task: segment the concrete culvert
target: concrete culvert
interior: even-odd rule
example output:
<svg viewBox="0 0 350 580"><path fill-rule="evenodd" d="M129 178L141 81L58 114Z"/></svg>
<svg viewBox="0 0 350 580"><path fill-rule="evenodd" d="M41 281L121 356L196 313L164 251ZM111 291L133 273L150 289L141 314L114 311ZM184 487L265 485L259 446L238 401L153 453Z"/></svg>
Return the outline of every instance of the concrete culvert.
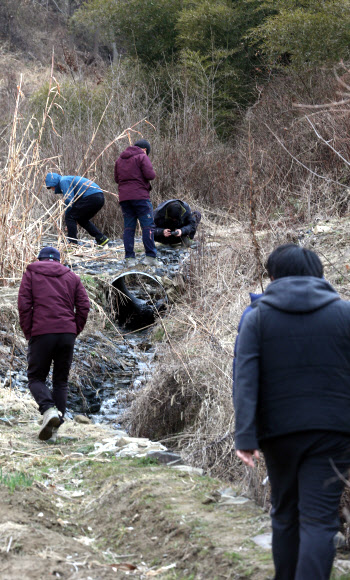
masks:
<svg viewBox="0 0 350 580"><path fill-rule="evenodd" d="M113 288L117 291L113 293L113 309L115 317L121 325L129 329L134 330L140 329L152 324L160 313L165 311L168 302L166 292L160 281L155 277L148 273L133 271L126 271L117 276L112 283Z"/></svg>

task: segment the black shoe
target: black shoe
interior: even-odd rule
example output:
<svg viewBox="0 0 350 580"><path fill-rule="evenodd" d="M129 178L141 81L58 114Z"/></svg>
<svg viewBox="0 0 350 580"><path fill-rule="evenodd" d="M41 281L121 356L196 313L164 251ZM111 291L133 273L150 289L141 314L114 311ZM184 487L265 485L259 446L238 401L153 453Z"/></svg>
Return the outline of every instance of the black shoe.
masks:
<svg viewBox="0 0 350 580"><path fill-rule="evenodd" d="M96 239L97 245L101 247L106 245L110 241L108 237L104 235L102 237L97 240Z"/></svg>

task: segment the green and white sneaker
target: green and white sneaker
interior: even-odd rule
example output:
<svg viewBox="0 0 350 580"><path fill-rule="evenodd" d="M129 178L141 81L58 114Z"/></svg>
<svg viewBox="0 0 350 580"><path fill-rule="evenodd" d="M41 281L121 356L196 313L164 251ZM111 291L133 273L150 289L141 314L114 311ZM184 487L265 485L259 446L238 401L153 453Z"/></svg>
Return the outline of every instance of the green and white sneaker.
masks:
<svg viewBox="0 0 350 580"><path fill-rule="evenodd" d="M51 438L53 433L53 429L60 427L61 421L58 411L55 407L51 407L46 411L44 412L42 425L39 434L39 440L46 441Z"/></svg>
<svg viewBox="0 0 350 580"><path fill-rule="evenodd" d="M163 263L159 261L158 261L156 257L148 256L146 256L143 260L143 264L156 267L160 267L163 266Z"/></svg>

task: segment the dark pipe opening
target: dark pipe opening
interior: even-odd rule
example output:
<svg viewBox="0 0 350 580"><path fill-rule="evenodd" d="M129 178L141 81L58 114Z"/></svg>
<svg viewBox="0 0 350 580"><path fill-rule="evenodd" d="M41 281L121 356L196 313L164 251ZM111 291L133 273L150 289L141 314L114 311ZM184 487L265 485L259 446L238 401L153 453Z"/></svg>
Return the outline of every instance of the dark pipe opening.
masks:
<svg viewBox="0 0 350 580"><path fill-rule="evenodd" d="M127 329L136 330L147 326L153 323L158 315L166 309L167 301L167 296L164 288L157 278L148 273L133 271L128 271L119 275L112 283L114 290L112 300L112 305L114 314L119 323Z"/></svg>

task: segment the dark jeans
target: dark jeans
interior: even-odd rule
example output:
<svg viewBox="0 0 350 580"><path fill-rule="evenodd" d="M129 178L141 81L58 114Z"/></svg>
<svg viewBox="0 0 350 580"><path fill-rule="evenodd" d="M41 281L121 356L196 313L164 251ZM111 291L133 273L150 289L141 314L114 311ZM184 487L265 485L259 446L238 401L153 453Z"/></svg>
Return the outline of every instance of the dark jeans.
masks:
<svg viewBox="0 0 350 580"><path fill-rule="evenodd" d="M123 236L125 252L125 258L135 258L134 247L134 240L137 220L139 220L142 230L142 238L146 256L156 257L157 252L154 242L154 231L153 210L152 203L148 200L128 200L120 202L124 220L124 234Z"/></svg>
<svg viewBox="0 0 350 580"><path fill-rule="evenodd" d="M65 412L68 394L68 379L70 368L72 363L74 346L76 335L72 333L52 333L32 337L29 341L27 357L28 363L28 368L27 372L28 380L28 385L35 400L39 406L39 410L41 414L51 407L56 406L63 416ZM52 391L46 386L46 380L49 373L52 360L53 360Z"/></svg>
<svg viewBox="0 0 350 580"><path fill-rule="evenodd" d="M264 453L272 491L271 495L272 507L271 513L273 534L272 548L276 574L274 580L329 580L335 552L334 537L339 528L339 506L344 483L336 474L332 464L346 477L350 464L350 435L335 432L319 431L310 431L297 433L266 440L260 444Z"/></svg>
<svg viewBox="0 0 350 580"><path fill-rule="evenodd" d="M89 221L93 216L95 216L104 204L104 196L102 192L100 193L96 193L85 197L81 197L74 203L72 207L68 209L65 215L65 219L68 231L68 238L71 243L77 243L77 223L83 228L93 237L98 241L104 236L93 223Z"/></svg>
<svg viewBox="0 0 350 580"><path fill-rule="evenodd" d="M183 237L173 236L165 237L163 234L159 235L155 235L154 240L165 245L175 245L181 243L182 238L185 237L192 239L194 238L196 231L201 220L201 213L197 210L192 211L192 215L195 219L196 223L196 227L195 231L188 236L181 236ZM181 225L175 225L172 227L172 231L177 229L181 229Z"/></svg>

